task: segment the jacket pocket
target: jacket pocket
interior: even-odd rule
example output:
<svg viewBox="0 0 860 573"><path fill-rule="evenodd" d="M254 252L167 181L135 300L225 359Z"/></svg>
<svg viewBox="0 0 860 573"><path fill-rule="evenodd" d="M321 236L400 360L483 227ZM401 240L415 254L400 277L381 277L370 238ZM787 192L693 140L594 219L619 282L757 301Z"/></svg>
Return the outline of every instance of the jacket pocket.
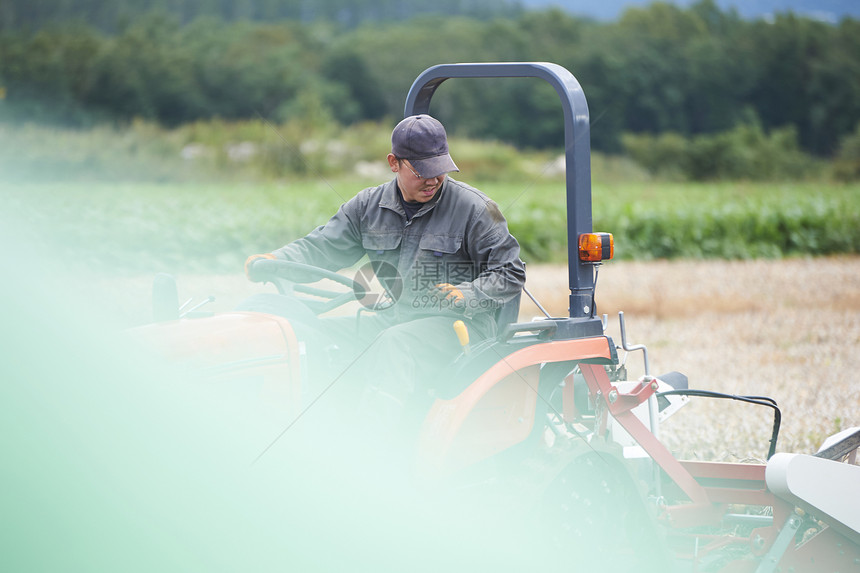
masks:
<svg viewBox="0 0 860 573"><path fill-rule="evenodd" d="M462 236L436 235L431 235L422 236L419 242L419 252L416 262L415 271L420 283L426 286L430 286L440 283L457 284L473 280L475 276L473 265L462 250Z"/></svg>
<svg viewBox="0 0 860 573"><path fill-rule="evenodd" d="M399 249L402 237L401 231L395 232L368 232L362 233L362 245L369 255L376 254L381 255L388 251L391 251Z"/></svg>
<svg viewBox="0 0 860 573"><path fill-rule="evenodd" d="M362 245L372 265L373 271L381 281L393 283L385 285L394 289L393 284L400 279L398 268L400 260L401 232L366 232L362 234Z"/></svg>
<svg viewBox="0 0 860 573"><path fill-rule="evenodd" d="M462 244L462 236L454 236L427 234L420 238L419 247L423 255L441 257L447 255L451 255L455 254L459 251Z"/></svg>

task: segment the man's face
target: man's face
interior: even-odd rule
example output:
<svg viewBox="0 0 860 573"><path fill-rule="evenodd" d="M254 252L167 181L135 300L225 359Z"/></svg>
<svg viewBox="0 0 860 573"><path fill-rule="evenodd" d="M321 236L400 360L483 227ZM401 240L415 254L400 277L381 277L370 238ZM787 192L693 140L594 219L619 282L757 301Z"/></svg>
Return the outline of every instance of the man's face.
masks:
<svg viewBox="0 0 860 573"><path fill-rule="evenodd" d="M434 178L430 179L421 178L411 165L408 160L399 160L392 155L389 155L389 163L393 172L397 173L398 185L403 195L404 199L408 202L417 202L424 203L432 199L441 187L447 174L443 174Z"/></svg>

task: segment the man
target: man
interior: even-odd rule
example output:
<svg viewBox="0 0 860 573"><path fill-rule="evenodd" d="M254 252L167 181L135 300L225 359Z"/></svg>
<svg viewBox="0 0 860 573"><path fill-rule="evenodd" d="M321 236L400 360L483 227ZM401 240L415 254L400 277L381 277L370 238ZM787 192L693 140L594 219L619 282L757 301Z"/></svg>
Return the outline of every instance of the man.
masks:
<svg viewBox="0 0 860 573"><path fill-rule="evenodd" d="M465 322L473 341L495 335L497 309L519 296L525 280L524 266L519 257L519 247L496 203L476 189L448 177L448 173L459 170L450 155L445 129L439 121L425 114L405 118L392 131L392 149L386 158L395 178L381 186L365 189L344 204L327 223L309 234L267 255L252 255L246 263L246 273L257 257L277 258L334 270L349 267L367 255L383 285L402 284L402 292L393 306L370 319L361 318L361 339L371 341L368 347L357 349L358 357L349 369L353 376L363 377L378 403L389 401L392 418L415 393L419 379L433 380L462 351L452 324L459 319Z"/></svg>

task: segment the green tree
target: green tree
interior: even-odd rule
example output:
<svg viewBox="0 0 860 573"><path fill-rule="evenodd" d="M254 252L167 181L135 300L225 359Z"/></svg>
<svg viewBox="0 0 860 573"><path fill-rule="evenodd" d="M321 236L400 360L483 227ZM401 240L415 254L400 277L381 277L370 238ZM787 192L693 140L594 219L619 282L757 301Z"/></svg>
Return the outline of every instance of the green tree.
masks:
<svg viewBox="0 0 860 573"><path fill-rule="evenodd" d="M89 88L91 67L104 42L103 38L91 28L78 24L68 26L47 28L30 35L19 33L8 33L0 36L0 73L6 93L6 104L19 119L30 119L54 121L76 124L87 124L92 118L84 108L84 97Z"/></svg>
<svg viewBox="0 0 860 573"><path fill-rule="evenodd" d="M155 119L171 125L201 116L205 107L193 76L194 61L187 49L179 41L179 22L174 18L156 13L138 21L120 36L111 38L105 45L94 62L91 87L86 98L87 103L126 118L138 117Z"/></svg>
<svg viewBox="0 0 860 573"><path fill-rule="evenodd" d="M858 123L853 133L846 136L840 141L838 151L833 166L833 174L836 179L846 181L860 180L860 123Z"/></svg>
<svg viewBox="0 0 860 573"><path fill-rule="evenodd" d="M338 84L342 90L340 96L333 104L335 117L340 121L347 124L362 120L379 120L385 115L386 110L379 79L374 67L364 57L345 46L332 50L325 56L321 68L322 75L333 84Z"/></svg>
<svg viewBox="0 0 860 573"><path fill-rule="evenodd" d="M754 48L760 69L751 98L766 127L772 127L792 124L797 126L801 144L814 152L825 154L832 153L838 141L860 117L857 101L860 96L860 43L855 36L860 30L855 22L845 21L838 27L789 14L777 16L773 22L757 22L754 27Z"/></svg>

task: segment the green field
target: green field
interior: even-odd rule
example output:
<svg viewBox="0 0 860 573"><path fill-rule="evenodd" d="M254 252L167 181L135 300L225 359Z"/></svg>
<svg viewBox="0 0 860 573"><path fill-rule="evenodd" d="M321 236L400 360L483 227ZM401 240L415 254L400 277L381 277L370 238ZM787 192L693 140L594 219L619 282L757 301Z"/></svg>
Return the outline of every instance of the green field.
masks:
<svg viewBox="0 0 860 573"><path fill-rule="evenodd" d="M370 181L322 180L290 183L171 184L133 183L20 184L0 186L6 216L22 228L17 233L30 244L41 245L73 267L126 273L187 270L220 272L238 269L249 253L269 251L301 236L323 222L346 200ZM682 258L768 258L806 254L860 253L860 185L801 183L725 183L705 184L650 182L611 184L595 183L593 191L594 229L614 233L618 259ZM476 185L498 201L522 247L527 263L566 260L565 192L563 182L493 182Z"/></svg>

